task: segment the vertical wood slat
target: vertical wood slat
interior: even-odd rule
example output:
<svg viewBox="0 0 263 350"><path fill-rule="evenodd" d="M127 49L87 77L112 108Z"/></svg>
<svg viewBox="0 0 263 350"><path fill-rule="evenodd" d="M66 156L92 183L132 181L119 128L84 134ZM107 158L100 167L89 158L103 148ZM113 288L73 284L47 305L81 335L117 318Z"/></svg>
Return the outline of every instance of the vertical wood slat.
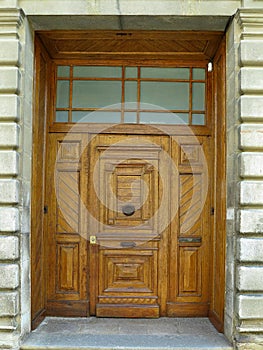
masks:
<svg viewBox="0 0 263 350"><path fill-rule="evenodd" d="M212 288L211 301L210 318L212 322L219 331L223 331L224 313L224 288L221 287L225 285L225 248L226 240L225 236L226 218L226 174L225 170L226 158L226 142L225 137L226 133L225 116L225 67L226 63L225 50L225 40L223 40L214 59L213 76L213 85L214 96L216 96L216 103L214 103L215 141L214 170L214 197L215 199L213 241L214 241L213 252Z"/></svg>
<svg viewBox="0 0 263 350"><path fill-rule="evenodd" d="M69 104L68 121L71 122L72 122L72 107L73 91L73 67L71 64L70 69L70 85L69 98L70 100L69 99Z"/></svg>
<svg viewBox="0 0 263 350"><path fill-rule="evenodd" d="M31 242L31 287L32 303L31 307L32 327L34 329L42 319L45 311L45 267L44 244L44 211L45 165L46 124L47 116L47 102L48 88L47 86L49 74L49 59L47 53L37 38L35 44L35 84L34 88L35 94L35 99L33 127L33 150L32 169L35 169L32 173L31 224L32 231Z"/></svg>

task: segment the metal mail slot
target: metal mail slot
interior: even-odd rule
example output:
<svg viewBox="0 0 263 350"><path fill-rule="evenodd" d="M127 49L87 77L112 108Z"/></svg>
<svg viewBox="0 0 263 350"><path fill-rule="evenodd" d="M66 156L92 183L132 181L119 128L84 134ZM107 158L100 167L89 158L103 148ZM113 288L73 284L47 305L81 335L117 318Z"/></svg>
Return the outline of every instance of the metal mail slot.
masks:
<svg viewBox="0 0 263 350"><path fill-rule="evenodd" d="M121 247L126 248L131 248L136 247L136 243L131 241L124 241L120 243Z"/></svg>
<svg viewBox="0 0 263 350"><path fill-rule="evenodd" d="M202 239L201 237L180 237L179 240L180 243L201 243Z"/></svg>

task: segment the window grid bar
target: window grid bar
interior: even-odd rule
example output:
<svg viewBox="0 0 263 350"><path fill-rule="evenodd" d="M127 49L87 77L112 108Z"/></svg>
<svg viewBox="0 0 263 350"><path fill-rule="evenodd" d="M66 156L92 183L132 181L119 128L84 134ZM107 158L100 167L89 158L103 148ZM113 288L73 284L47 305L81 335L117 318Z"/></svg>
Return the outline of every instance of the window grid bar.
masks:
<svg viewBox="0 0 263 350"><path fill-rule="evenodd" d="M191 66L190 71L190 78L189 85L190 89L189 98L189 125L192 125L192 83L193 69Z"/></svg>
<svg viewBox="0 0 263 350"><path fill-rule="evenodd" d="M130 66L122 66L122 78L98 77L73 77L73 65L70 65L70 77L56 77L56 81L63 80L68 80L70 84L69 99L69 108L56 108L56 111L68 111L68 122L72 123L72 111L97 111L101 110L107 112L107 111L116 112L121 112L121 123L124 123L124 112L136 112L136 123L140 124L140 112L161 113L184 113L189 115L189 125L192 125L192 114L204 114L205 120L205 126L206 124L206 110L192 110L192 102L193 86L193 82L205 83L205 87L207 88L207 71L206 74L205 79L193 79L193 69L198 67L188 67L190 72L189 79L176 79L154 78L141 78L141 67L137 65L137 78L125 78L125 69ZM189 83L189 110L158 110L142 109L140 108L141 102L141 81L160 82L185 82ZM121 108L119 109L88 108L72 108L73 94L73 81L121 81L122 85ZM125 109L125 81L133 81L137 82L137 109Z"/></svg>
<svg viewBox="0 0 263 350"><path fill-rule="evenodd" d="M169 109L171 110L165 109L144 109L138 108L134 109L130 108L123 108L125 112L133 112L139 110L137 111L144 112L151 112L155 113L156 112L161 113L159 112L166 113L188 113L190 112L189 108L188 110L183 110ZM121 112L122 108L96 108L95 107L93 108L56 108L57 111L70 111L68 110L77 111L106 111L117 112ZM201 114L205 113L205 110L192 110L193 114Z"/></svg>
<svg viewBox="0 0 263 350"><path fill-rule="evenodd" d="M137 105L136 120L137 124L140 124L140 112L141 96L141 67L137 67L137 80L138 78L137 87Z"/></svg>
<svg viewBox="0 0 263 350"><path fill-rule="evenodd" d="M121 105L121 123L124 123L124 111L125 95L125 66L122 66L122 88Z"/></svg>
<svg viewBox="0 0 263 350"><path fill-rule="evenodd" d="M72 81L73 75L73 66L70 66L70 90L69 95L70 93L69 104L69 112L68 119L71 124L72 121L72 106L73 90L73 79Z"/></svg>
<svg viewBox="0 0 263 350"><path fill-rule="evenodd" d="M104 77L106 78L100 77L80 77L74 78L73 75L71 79L71 77L57 77L57 80L68 80L87 81L123 81L123 77L121 78L117 78L111 77L113 78ZM196 82L201 82L205 83L207 81L204 79L190 79L192 78L186 79L174 79L168 78L170 79L164 78L140 78L141 81L147 81L166 82L187 82L191 81ZM125 78L125 81L136 81L139 79L137 78Z"/></svg>

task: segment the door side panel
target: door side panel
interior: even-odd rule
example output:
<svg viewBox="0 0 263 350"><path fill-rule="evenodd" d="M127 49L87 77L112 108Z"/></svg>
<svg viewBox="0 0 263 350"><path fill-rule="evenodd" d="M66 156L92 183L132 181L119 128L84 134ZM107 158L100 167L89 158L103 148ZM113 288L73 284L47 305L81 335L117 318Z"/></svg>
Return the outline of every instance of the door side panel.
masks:
<svg viewBox="0 0 263 350"><path fill-rule="evenodd" d="M59 316L87 316L88 312L88 303L86 286L87 254L86 239L83 235L83 225L85 221L81 206L80 193L83 190L82 181L81 143L82 144L81 136L73 136L62 139L66 135L49 134L49 141L50 146L48 157L47 185L48 201L48 243L46 249L48 258L47 263L48 267L47 276L47 314Z"/></svg>
<svg viewBox="0 0 263 350"><path fill-rule="evenodd" d="M173 197L178 199L178 211L171 223L170 271L170 278L169 301L167 305L167 312L169 316L205 316L208 314L209 302L209 282L210 260L209 246L210 242L209 210L210 200L209 194L210 188L210 175L208 171L210 162L210 157L208 153L208 139L204 137L198 139L194 137L179 137L173 144L173 157L178 157L178 167L179 171L178 180L172 186Z"/></svg>

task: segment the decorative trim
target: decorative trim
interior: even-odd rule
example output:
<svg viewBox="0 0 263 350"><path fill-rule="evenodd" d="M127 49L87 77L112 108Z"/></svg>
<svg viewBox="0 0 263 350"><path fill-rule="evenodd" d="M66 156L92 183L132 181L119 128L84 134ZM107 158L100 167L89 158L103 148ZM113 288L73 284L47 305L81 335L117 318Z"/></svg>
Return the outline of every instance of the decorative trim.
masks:
<svg viewBox="0 0 263 350"><path fill-rule="evenodd" d="M0 9L0 36L4 35L9 37L12 36L18 37L18 30L19 28L22 24L24 20L25 16L24 12L19 9L16 8L12 9Z"/></svg>
<svg viewBox="0 0 263 350"><path fill-rule="evenodd" d="M99 303L104 304L129 304L144 305L148 304L153 305L157 303L157 297L149 298L128 298L122 297L124 298L112 297L105 297L99 296Z"/></svg>
<svg viewBox="0 0 263 350"><path fill-rule="evenodd" d="M263 9L239 9L237 12L235 17L242 31L241 34L241 39L245 39L247 38L251 39L261 37L263 38Z"/></svg>

